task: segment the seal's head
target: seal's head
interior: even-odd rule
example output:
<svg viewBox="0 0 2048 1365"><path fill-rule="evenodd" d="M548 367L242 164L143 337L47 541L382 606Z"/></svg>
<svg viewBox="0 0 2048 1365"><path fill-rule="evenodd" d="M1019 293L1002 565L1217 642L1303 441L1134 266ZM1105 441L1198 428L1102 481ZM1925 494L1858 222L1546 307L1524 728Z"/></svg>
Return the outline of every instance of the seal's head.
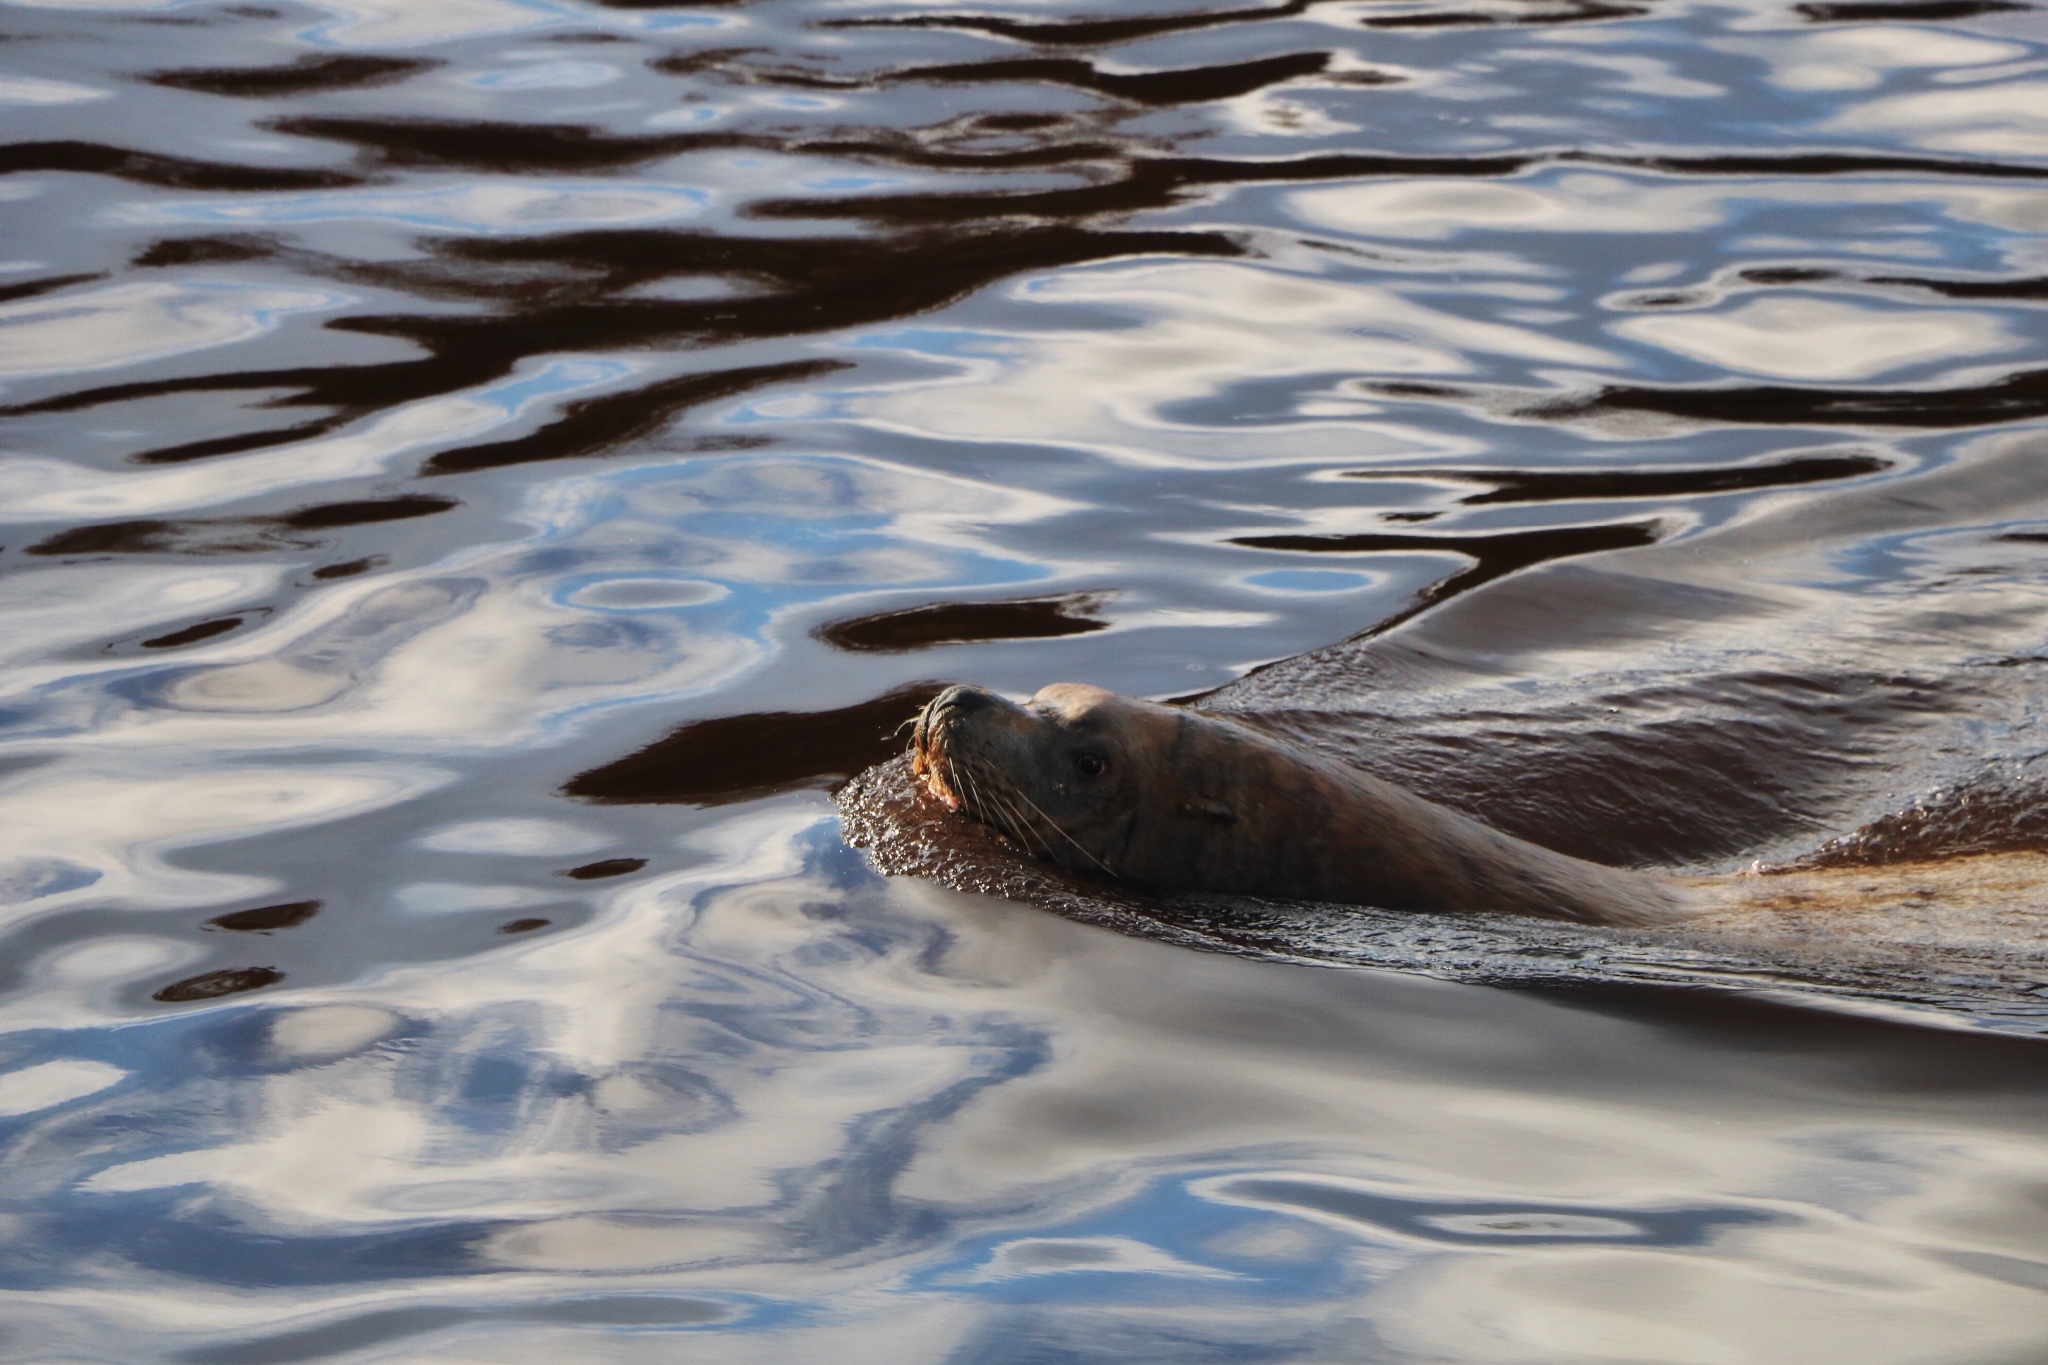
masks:
<svg viewBox="0 0 2048 1365"><path fill-rule="evenodd" d="M1142 790L1142 775L1156 765L1155 749L1171 742L1174 712L1088 685L1065 683L1044 687L1022 707L975 686L952 686L929 703L916 721L913 767L931 793L947 805L993 827L1027 851L1068 867L1115 873Z"/></svg>
<svg viewBox="0 0 2048 1365"><path fill-rule="evenodd" d="M1678 910L1671 884L1639 873L1586 863L1519 840L1386 782L1225 718L1122 696L1096 687L1067 683L1045 687L1021 707L974 686L950 686L927 706L916 722L913 768L938 800L992 827L1029 853L1075 870L1090 870L1157 887L1418 909L1511 911L1598 923L1651 923Z"/></svg>

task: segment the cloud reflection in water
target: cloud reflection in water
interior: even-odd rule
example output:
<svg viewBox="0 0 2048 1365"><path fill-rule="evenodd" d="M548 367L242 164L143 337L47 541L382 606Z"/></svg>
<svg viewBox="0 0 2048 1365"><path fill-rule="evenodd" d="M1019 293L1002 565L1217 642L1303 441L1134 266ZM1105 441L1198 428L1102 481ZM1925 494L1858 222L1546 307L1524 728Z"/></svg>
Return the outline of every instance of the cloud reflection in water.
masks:
<svg viewBox="0 0 2048 1365"><path fill-rule="evenodd" d="M2040 78L2028 12L1972 0L1858 20L1854 6L1297 5L1101 15L540 0L323 0L312 13L122 0L15 5L37 71L11 83L6 290L0 712L0 1319L10 1360L329 1361L1035 1362L2033 1359L2043 1341L2040 1062L2027 1043L1813 1017L1701 992L1614 993L1644 957L1594 963L1570 997L1200 955L871 874L815 789L946 677L1026 692L1055 675L1180 696L1267 666L1228 696L1618 857L1731 858L1913 808L1966 759L2029 764L2042 583L2038 447L1960 429L2039 424ZM1409 919L1382 964L1555 972L1577 942ZM640 777L666 804L563 796L565 783L648 753L698 770ZM1267 944L1339 958L1368 918L1270 913ZM1891 923L1916 954L1948 928L1931 912ZM1340 642L1433 603L1379 644Z"/></svg>
<svg viewBox="0 0 2048 1365"><path fill-rule="evenodd" d="M1899 1166L1890 1136L1815 1055L1802 1099L1754 1094L1751 1064L1642 1024L1466 988L1207 958L909 884L880 884L838 852L812 798L793 798L727 821L694 871L619 891L584 929L452 970L393 968L373 980L106 1030L48 1032L43 1052L150 1058L150 1108L179 1120L155 1139L125 1090L78 1093L25 1136L39 1163L11 1168L12 1194L28 1212L97 1208L109 1252L151 1263L151 1225L211 1243L204 1283L162 1296L137 1284L90 1307L35 1287L16 1244L12 1316L87 1354L143 1319L194 1359L298 1359L353 1339L428 1344L458 1326L469 1349L501 1332L611 1359L610 1324L721 1332L689 1348L713 1359L784 1359L850 1333L891 1332L897 1359L937 1361L1008 1332L1063 1340L1087 1304L1104 1350L1168 1305L1190 1341L1256 1340L1294 1353L1334 1347L1341 1301L1417 1349L1464 1350L1481 1322L1522 1314L1508 1340L1581 1351L1711 1332L1716 1301L1645 1294L1671 1276L1768 1297L1774 1311L1744 1322L1828 1322L1877 1360L1901 1360L1961 1325L2014 1347L2048 1325L2031 1291L1964 1274L1921 1255L1923 1228L1959 1217L2007 1180L1999 1122L1986 1115L1940 1165ZM1811 1259L1845 1218L1860 1227L1857 1267ZM405 1245L406 1275L372 1292L361 1276ZM84 1124L124 1137L88 1150L66 1138ZM1483 1282L1484 1319L1443 1304ZM1683 1193L1725 1190L1719 1209Z"/></svg>

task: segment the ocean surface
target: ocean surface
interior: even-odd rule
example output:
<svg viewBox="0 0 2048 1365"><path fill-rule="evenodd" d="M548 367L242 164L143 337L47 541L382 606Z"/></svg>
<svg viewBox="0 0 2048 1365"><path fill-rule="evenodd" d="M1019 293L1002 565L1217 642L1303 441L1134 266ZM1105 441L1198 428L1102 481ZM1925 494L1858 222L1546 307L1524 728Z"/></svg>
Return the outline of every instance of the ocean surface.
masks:
<svg viewBox="0 0 2048 1365"><path fill-rule="evenodd" d="M0 1351L8 1365L655 1365L1595 1364L2029 1365L2048 1357L2048 878L1975 876L2048 854L2048 11L2018 0L1210 0L727 0L10 0L0 13ZM1024 695L1066 679L1236 715L1574 855L1701 876L1870 878L1870 905L1741 932L1631 931L1145 894L1052 876L909 793L900 725L946 681Z"/></svg>

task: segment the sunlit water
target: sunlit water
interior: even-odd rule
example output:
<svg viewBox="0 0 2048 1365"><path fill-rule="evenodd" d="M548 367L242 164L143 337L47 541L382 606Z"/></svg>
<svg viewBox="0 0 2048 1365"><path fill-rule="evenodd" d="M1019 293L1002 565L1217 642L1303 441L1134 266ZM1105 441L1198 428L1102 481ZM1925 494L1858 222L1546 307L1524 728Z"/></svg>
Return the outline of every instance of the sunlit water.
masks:
<svg viewBox="0 0 2048 1365"><path fill-rule="evenodd" d="M1211 10L624 0L331 0L303 5L36 0L0 7L0 1138L0 1350L11 1362L468 1362L2023 1362L2048 1351L2048 971L2032 892L1964 924L1927 902L1766 943L1141 896L1050 882L983 837L899 821L897 770L868 772L935 680L1024 692L1067 678L1237 713L1581 856L1722 875L1759 861L1841 867L2045 849L2038 698L2048 655L2048 19L2016 0L1707 5L1674 0L1301 1Z"/></svg>

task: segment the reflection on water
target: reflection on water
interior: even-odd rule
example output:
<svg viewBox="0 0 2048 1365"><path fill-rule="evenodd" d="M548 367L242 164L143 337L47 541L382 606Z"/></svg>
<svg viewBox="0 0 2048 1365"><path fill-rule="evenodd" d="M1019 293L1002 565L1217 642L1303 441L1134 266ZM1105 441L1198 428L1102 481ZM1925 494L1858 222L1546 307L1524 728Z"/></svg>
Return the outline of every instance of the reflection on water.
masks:
<svg viewBox="0 0 2048 1365"><path fill-rule="evenodd" d="M1855 1027L1807 1032L1790 1016L1684 1022L1608 1017L1525 996L1188 954L997 904L877 880L839 850L816 799L795 797L724 824L692 869L621 891L574 935L501 948L484 968L387 967L353 983L152 1022L18 1034L16 1208L45 1232L11 1252L15 1322L85 1358L114 1354L143 1321L190 1359L303 1360L404 1341L406 1352L635 1353L624 1327L718 1328L713 1358L771 1359L879 1334L912 1359L991 1354L1024 1339L1093 1359L1188 1350L1316 1356L1364 1346L1354 1312L1417 1349L1459 1354L1509 1320L1532 1349L1594 1351L1614 1341L1726 1340L1725 1301L1756 1297L1734 1341L1777 1350L1792 1320L1832 1349L1906 1360L1966 1325L2009 1350L2040 1339L2026 1216L2040 1064L2033 1046ZM102 1266L87 1300L73 1289L73 1267Z"/></svg>
<svg viewBox="0 0 2048 1365"><path fill-rule="evenodd" d="M43 1361L854 1359L905 1361L2032 1359L2048 1341L2036 883L1955 872L2048 851L2040 794L2048 91L2041 11L2010 0L1781 4L1320 0L1177 10L551 0L15 0L0 53L0 829L1 1357ZM946 679L1026 693L1057 677L1204 700L1576 854L1722 875L1764 861L1928 869L1899 904L1674 937L1122 894L1068 883L888 805L897 727Z"/></svg>

